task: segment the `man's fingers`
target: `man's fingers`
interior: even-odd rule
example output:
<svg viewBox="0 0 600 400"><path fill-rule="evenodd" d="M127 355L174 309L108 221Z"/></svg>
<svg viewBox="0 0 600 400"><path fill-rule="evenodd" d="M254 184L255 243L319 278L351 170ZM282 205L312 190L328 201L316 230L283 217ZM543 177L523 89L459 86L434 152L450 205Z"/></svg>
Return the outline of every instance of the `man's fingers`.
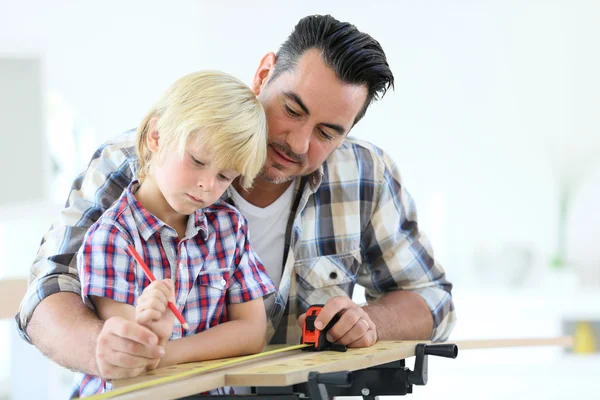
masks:
<svg viewBox="0 0 600 400"><path fill-rule="evenodd" d="M348 345L357 341L364 337L369 332L370 328L369 324L364 318L360 318L354 326L346 332L340 337L333 340L339 343L344 345Z"/></svg>
<svg viewBox="0 0 600 400"><path fill-rule="evenodd" d="M357 340L353 342L346 345L347 347L354 348L359 348L372 346L377 340L376 333L374 330L370 329L366 334Z"/></svg>
<svg viewBox="0 0 600 400"><path fill-rule="evenodd" d="M315 321L315 327L318 329L322 329L326 327L329 322L333 319L335 315L353 306L356 306L354 302L349 298L344 296L339 296L331 299L325 304L319 313Z"/></svg>
<svg viewBox="0 0 600 400"><path fill-rule="evenodd" d="M356 329L354 336L356 336L358 331L365 326L357 326L361 318L368 319L367 314L360 307L356 306L356 307L346 309L341 316L339 321L330 329L328 333L333 340L333 341L337 341L349 332ZM352 341L356 340L359 337L353 337Z"/></svg>
<svg viewBox="0 0 600 400"><path fill-rule="evenodd" d="M121 338L130 340L144 345L155 346L158 342L158 337L149 329L134 322L125 320L125 319L118 317L114 317L107 320L104 325L103 330L106 330L106 333L111 333L116 336Z"/></svg>

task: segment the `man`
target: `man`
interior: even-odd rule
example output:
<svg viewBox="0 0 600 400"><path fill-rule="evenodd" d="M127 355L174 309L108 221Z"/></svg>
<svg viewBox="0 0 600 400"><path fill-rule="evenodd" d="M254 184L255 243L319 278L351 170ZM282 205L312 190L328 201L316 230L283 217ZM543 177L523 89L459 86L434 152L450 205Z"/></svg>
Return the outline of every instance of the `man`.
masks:
<svg viewBox="0 0 600 400"><path fill-rule="evenodd" d="M386 154L369 143L347 138L349 131L364 115L371 102L382 97L393 84L394 79L379 43L350 24L340 22L329 16L309 16L301 20L277 54L269 53L263 57L254 76L251 87L265 107L269 130L267 162L251 190L243 190L237 182L225 196L248 220L252 244L279 290L267 305L268 330L271 343L297 343L305 311L310 304L326 303L315 325L324 327L335 314L342 316L329 333L330 339L354 347L370 346L378 340L395 339L446 339L454 325L455 317L450 284L440 266L435 262L429 243L419 231L413 204L401 181L396 167ZM60 221L46 235L31 270L33 279L17 317L22 334L55 361L70 368L109 379L137 376L170 348L158 348L155 335L141 326L116 318L100 322L89 305L81 301L75 255L87 229L120 195L134 177L137 165L133 150L132 133L127 133L98 149L85 173L77 178ZM369 305L360 307L350 299L356 283L365 286Z"/></svg>

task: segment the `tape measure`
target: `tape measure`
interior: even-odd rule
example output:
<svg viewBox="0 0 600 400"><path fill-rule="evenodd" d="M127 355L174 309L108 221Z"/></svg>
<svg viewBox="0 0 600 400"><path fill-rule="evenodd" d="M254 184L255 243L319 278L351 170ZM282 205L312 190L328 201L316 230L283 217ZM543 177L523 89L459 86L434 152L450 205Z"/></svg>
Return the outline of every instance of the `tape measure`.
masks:
<svg viewBox="0 0 600 400"><path fill-rule="evenodd" d="M320 330L315 328L314 323L318 315L324 306L325 305L320 304L316 305L313 305L309 307L306 313L306 317L303 328L301 343L311 345L303 349L306 351L320 351L329 350L343 352L347 350L346 346L339 344L330 342L327 338L327 332L338 322L340 318L339 314L336 314L330 321L324 329Z"/></svg>
<svg viewBox="0 0 600 400"><path fill-rule="evenodd" d="M346 351L346 347L332 342L328 341L326 337L327 332L339 319L339 315L335 316L323 330L316 329L314 325L317 316L324 305L313 305L307 310L306 317L303 328L301 344L289 346L256 354L227 359L208 366L200 367L144 382L139 383L90 396L85 398L90 400L99 399L106 399L180 379L211 370L262 357L279 353L300 349L308 351L322 351L326 350L341 351Z"/></svg>

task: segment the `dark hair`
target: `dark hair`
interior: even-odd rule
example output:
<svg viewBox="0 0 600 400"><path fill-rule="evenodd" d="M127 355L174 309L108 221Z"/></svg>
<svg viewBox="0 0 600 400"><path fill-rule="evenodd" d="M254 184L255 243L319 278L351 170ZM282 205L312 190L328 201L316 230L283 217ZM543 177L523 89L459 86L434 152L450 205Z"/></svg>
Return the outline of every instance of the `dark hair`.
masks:
<svg viewBox="0 0 600 400"><path fill-rule="evenodd" d="M311 15L301 19L295 27L293 31L277 52L275 68L271 80L275 79L283 73L294 68L300 58L307 50L315 48L322 51L322 57L325 64L333 70L341 81L349 84L366 85L368 89L368 93L364 106L355 118L354 125L364 116L369 105L375 100L382 98L390 87L394 87L394 78L381 45L369 35L359 31L353 24L338 21L330 15Z"/></svg>

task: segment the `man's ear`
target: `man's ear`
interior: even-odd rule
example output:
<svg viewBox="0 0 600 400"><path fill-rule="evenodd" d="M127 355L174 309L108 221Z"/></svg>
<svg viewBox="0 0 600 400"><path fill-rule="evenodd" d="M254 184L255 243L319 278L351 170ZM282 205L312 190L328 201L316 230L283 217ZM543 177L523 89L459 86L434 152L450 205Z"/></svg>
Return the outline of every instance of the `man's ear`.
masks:
<svg viewBox="0 0 600 400"><path fill-rule="evenodd" d="M276 55L272 52L268 52L261 60L259 66L253 78L251 86L252 91L258 96L264 87L267 83L274 70L276 61Z"/></svg>
<svg viewBox="0 0 600 400"><path fill-rule="evenodd" d="M158 117L153 117L150 121L148 126L148 130L146 138L146 143L150 151L157 154L159 147L159 133L157 129Z"/></svg>

